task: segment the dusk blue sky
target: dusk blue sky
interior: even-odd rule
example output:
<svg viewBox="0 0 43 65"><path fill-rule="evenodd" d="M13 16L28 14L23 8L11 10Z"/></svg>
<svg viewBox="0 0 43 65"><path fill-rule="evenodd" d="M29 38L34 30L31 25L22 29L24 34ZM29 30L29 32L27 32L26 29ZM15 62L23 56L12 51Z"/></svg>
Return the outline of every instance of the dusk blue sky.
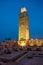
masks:
<svg viewBox="0 0 43 65"><path fill-rule="evenodd" d="M31 38L43 38L43 0L0 0L0 41L3 41L7 38L15 39L16 41L18 38L18 20L19 22L18 18L19 20L19 15L20 11L23 6L26 7L27 11L29 18L28 16L29 20L28 23L29 23L30 37Z"/></svg>

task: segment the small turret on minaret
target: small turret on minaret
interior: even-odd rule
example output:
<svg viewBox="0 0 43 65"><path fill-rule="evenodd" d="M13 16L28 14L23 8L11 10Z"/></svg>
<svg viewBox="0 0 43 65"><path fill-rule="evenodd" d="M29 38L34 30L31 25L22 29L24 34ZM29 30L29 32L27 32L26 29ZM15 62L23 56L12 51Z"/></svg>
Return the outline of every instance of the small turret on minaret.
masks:
<svg viewBox="0 0 43 65"><path fill-rule="evenodd" d="M25 7L22 7L21 9L21 13L26 12L27 11Z"/></svg>

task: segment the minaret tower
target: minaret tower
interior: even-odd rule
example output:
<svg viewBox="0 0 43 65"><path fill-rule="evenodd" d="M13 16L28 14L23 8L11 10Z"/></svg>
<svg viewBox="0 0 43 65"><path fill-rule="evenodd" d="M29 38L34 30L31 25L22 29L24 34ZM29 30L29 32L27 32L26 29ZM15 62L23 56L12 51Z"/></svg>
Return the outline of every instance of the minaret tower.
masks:
<svg viewBox="0 0 43 65"><path fill-rule="evenodd" d="M19 15L19 25L18 36L18 40L21 41L27 41L29 38L29 34L28 21L28 16L27 11L25 7L24 7L22 8L21 9L21 13Z"/></svg>

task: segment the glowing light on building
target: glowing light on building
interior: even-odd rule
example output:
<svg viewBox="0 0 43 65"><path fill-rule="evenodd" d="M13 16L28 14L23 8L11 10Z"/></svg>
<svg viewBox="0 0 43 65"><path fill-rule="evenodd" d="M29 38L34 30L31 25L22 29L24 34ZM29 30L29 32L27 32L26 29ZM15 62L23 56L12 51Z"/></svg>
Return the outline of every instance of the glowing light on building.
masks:
<svg viewBox="0 0 43 65"><path fill-rule="evenodd" d="M29 43L29 46L34 46L34 40L32 38Z"/></svg>
<svg viewBox="0 0 43 65"><path fill-rule="evenodd" d="M23 47L26 46L26 42L24 41L18 41L18 44Z"/></svg>
<svg viewBox="0 0 43 65"><path fill-rule="evenodd" d="M32 43L30 43L29 46L34 46L34 44Z"/></svg>
<svg viewBox="0 0 43 65"><path fill-rule="evenodd" d="M42 41L41 40L37 40L36 42L36 46L42 46Z"/></svg>

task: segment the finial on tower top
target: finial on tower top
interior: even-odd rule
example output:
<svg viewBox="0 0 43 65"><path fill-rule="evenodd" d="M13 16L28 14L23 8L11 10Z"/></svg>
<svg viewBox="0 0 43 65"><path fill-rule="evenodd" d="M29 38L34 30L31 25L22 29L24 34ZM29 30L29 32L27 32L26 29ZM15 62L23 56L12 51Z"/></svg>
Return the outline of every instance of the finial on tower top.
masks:
<svg viewBox="0 0 43 65"><path fill-rule="evenodd" d="M21 9L21 13L26 12L27 11L25 7L22 7Z"/></svg>

